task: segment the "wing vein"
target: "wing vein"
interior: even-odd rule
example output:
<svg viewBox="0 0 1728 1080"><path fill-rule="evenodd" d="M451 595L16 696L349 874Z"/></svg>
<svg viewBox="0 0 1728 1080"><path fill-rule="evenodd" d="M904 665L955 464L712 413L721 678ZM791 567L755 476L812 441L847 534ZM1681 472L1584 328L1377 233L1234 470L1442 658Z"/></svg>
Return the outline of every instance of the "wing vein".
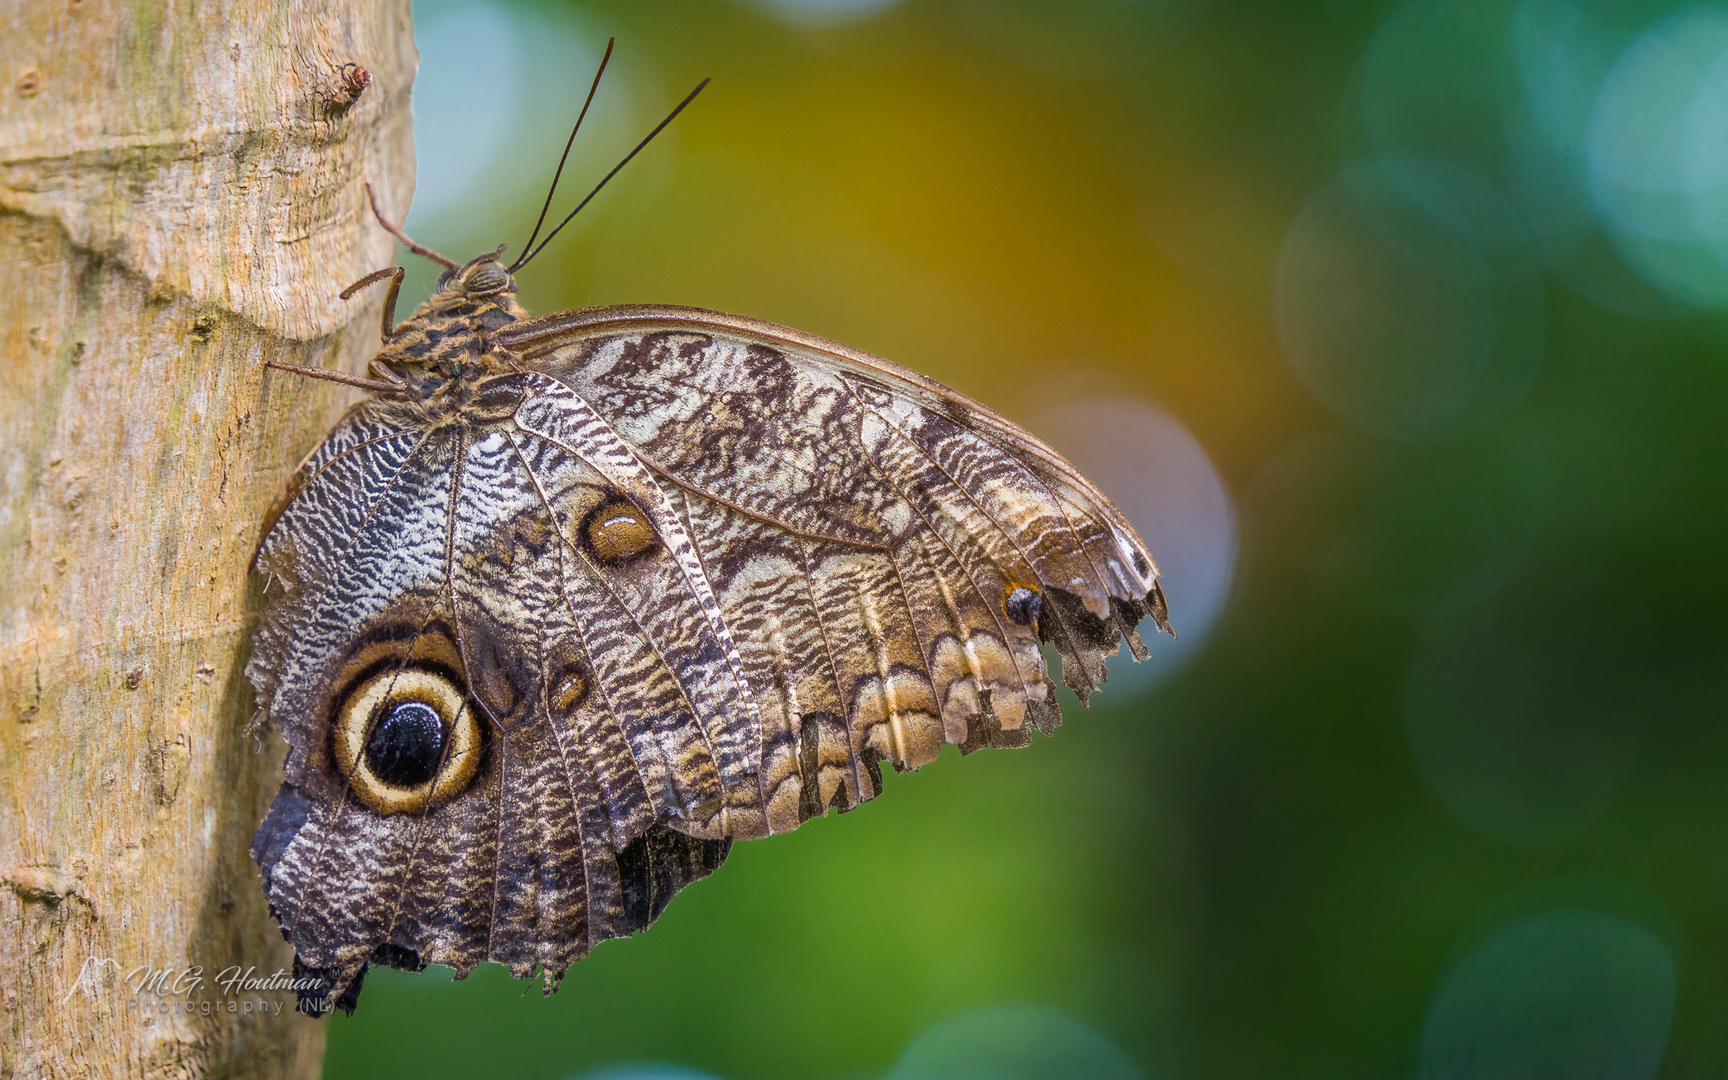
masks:
<svg viewBox="0 0 1728 1080"><path fill-rule="evenodd" d="M798 529L785 522L766 514L748 509L704 488L681 479L642 453L640 449L633 446L632 450L648 469L662 477L682 492L692 494L721 506L746 518L765 524L801 539L873 551L888 551L890 546L873 544Z"/></svg>
<svg viewBox="0 0 1728 1080"><path fill-rule="evenodd" d="M877 463L872 455L866 452L865 459L870 462L871 466L883 480L891 486L919 517L924 522L927 533L934 536L949 553L961 570L975 594L979 597L985 608L991 613L992 619L996 625L1006 652L1014 666L1016 679L1020 685L1023 695L1030 701L1032 694L1032 688L1027 685L1025 674L1021 667L1020 660L1012 645L1013 638L996 607L986 595L976 579L971 568L967 563L942 534L917 502L909 498L904 488L884 469ZM946 470L942 470L940 463L935 462L931 459L938 469L947 475ZM895 427L894 431L899 432L899 428ZM921 454L923 448L917 448ZM965 494L963 486L960 490ZM857 397L855 389L853 396ZM860 401L862 407L867 407ZM852 386L848 381L847 386ZM983 688L981 683L978 688ZM926 459L930 456L925 454ZM904 434L900 433L904 439Z"/></svg>
<svg viewBox="0 0 1728 1080"><path fill-rule="evenodd" d="M932 454L885 414L865 403L849 380L846 385L853 391L854 398L861 408L870 412L897 434L921 456L938 469L942 474L965 498L1010 544L1029 570L1037 574L1035 562L1027 553L1017 537L1002 525L978 499Z"/></svg>
<svg viewBox="0 0 1728 1080"><path fill-rule="evenodd" d="M558 587L559 599L571 618L571 624L581 644L584 656L592 668L593 656L588 637L564 583L565 544L556 545L559 572ZM513 435L506 432L506 437L529 479L554 531L559 531L556 516L539 480L523 455ZM622 737L624 726L604 680L600 679L596 670L593 683ZM629 738L625 736L622 740L625 749L638 776L645 779L647 775Z"/></svg>
<svg viewBox="0 0 1728 1080"><path fill-rule="evenodd" d="M837 660L828 629L827 622L815 597L814 586L809 563L809 555L805 545L809 542L799 538L795 538L812 613L821 634L842 715L840 719L846 733L849 768L852 774L853 791L855 796L862 797L862 787L857 772L857 756L852 750L851 741L852 722L850 697L842 683ZM801 715L799 737L801 750L803 736Z"/></svg>
<svg viewBox="0 0 1728 1080"><path fill-rule="evenodd" d="M385 435L365 440L341 451L322 464L309 476L301 487L282 507L264 540L275 531L276 525L301 498L308 494L328 469L353 454L369 447L416 434L412 429L404 429ZM422 442L430 436L430 432L420 438Z"/></svg>
<svg viewBox="0 0 1728 1080"><path fill-rule="evenodd" d="M616 607L628 617L643 641L647 643L662 667L670 676L692 718L718 774L719 762L713 742L700 715L683 684L683 680L672 667L660 645L618 595L611 585L586 556L557 526L556 515L536 481L536 490L548 510L553 516L554 531L558 537L561 545L577 555L590 574L610 596ZM531 430L521 429L555 448L580 460L580 456L556 441ZM674 756L666 753L669 768ZM680 814L691 808L680 806ZM657 740L660 734L656 729L655 733ZM666 747L662 744L662 752L666 752Z"/></svg>

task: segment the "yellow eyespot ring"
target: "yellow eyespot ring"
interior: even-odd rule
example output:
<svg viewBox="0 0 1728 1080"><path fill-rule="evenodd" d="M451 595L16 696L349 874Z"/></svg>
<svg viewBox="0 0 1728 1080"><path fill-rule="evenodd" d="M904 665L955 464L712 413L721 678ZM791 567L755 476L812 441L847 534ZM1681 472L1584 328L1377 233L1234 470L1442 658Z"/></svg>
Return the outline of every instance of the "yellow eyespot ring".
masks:
<svg viewBox="0 0 1728 1080"><path fill-rule="evenodd" d="M449 677L423 667L382 670L366 679L345 699L332 731L332 749L337 767L361 801L383 814L413 812L456 795L466 788L477 772L482 749L479 723L463 694ZM426 778L404 783L404 777L417 777L424 772Z"/></svg>

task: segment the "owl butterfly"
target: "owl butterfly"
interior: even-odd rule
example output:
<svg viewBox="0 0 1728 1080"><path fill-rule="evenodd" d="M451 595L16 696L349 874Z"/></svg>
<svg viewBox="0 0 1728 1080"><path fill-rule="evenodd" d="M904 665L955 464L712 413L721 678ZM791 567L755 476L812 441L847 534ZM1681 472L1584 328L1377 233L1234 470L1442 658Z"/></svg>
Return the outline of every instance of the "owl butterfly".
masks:
<svg viewBox="0 0 1728 1080"><path fill-rule="evenodd" d="M264 528L254 567L272 582L249 670L263 710L289 743L284 782L252 845L273 913L295 951L302 1011L352 1010L369 963L405 969L501 962L518 978L542 973L547 991L599 941L645 929L680 888L718 868L733 841L778 834L881 793L881 763L916 770L951 742L962 750L1022 746L1060 721L1040 642L1055 645L1065 682L1085 700L1124 638L1138 660L1148 654L1134 627L1144 616L1169 629L1153 557L1112 503L1051 449L1004 418L916 373L826 339L745 318L683 307L604 307L531 318L516 301L514 275L543 245L506 267L495 251L459 265L411 242L383 218L374 216L413 250L446 266L430 299L394 326L400 266L369 275L342 295L388 278L382 344L366 378L294 368L371 389L300 466Z"/></svg>

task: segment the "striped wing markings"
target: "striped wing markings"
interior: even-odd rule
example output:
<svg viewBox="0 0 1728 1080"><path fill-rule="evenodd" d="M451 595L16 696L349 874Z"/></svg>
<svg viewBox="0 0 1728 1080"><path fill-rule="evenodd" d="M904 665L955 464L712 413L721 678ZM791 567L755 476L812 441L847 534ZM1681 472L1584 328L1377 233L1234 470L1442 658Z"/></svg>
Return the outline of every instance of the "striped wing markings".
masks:
<svg viewBox="0 0 1728 1080"><path fill-rule="evenodd" d="M495 753L497 776L495 788L498 800L491 872L492 895L487 921L486 958L497 954L495 946L505 844L505 825L509 820L509 800L512 785L509 764L511 733L501 721L492 705L484 702L476 691L473 655L463 631L464 623L455 588L455 553L462 482L470 450L468 426L458 424L458 449L452 475L451 493L446 522L445 588L450 609L452 628L461 661L470 700L480 704L486 715L498 744Z"/></svg>
<svg viewBox="0 0 1728 1080"><path fill-rule="evenodd" d="M545 363L570 350L569 358L585 364L584 348L605 340L670 332L701 335L734 346L760 345L792 355L802 366L827 373L831 377L854 376L878 385L884 382L927 412L965 418L961 426L988 442L1012 447L1011 452L1075 493L1108 525L1110 535L1124 561L1125 597L1142 597L1154 591L1159 574L1153 558L1114 505L1072 465L1030 433L976 401L910 369L846 345L804 331L717 311L668 305L625 305L556 313L518 322L498 334L498 343L526 361Z"/></svg>
<svg viewBox="0 0 1728 1080"><path fill-rule="evenodd" d="M578 467L592 478L588 483L597 492L625 493L649 514L659 546L679 557L669 560L657 554L642 564L643 572L630 566L602 569L571 537L582 514L567 515L561 506L566 494L543 488L540 493L560 523L559 534L572 554L591 570L592 581L604 584L612 606L633 623L633 633L610 646L615 654L652 655L671 689L703 745L666 751L667 768L647 774L676 789L671 800L673 827L694 836L760 834L749 822L760 821L759 756L754 745L760 720L733 643L689 539L670 502L646 469L630 455L635 471L599 468L590 453L578 453L570 444L585 442L578 434L557 431L557 415L522 416L532 398L519 409L517 430L533 438L522 449L537 482L543 470L568 472ZM595 426L587 432L587 445L606 449L610 434ZM691 583L692 576L707 593L711 609L699 602ZM610 690L632 692L629 677L611 680ZM581 619L584 609L578 597L569 596L573 618ZM537 459L554 456L566 464L556 469ZM634 599L615 591L618 587L635 591ZM567 410L566 402L553 401L553 410ZM726 636L713 633L717 621ZM632 710L618 709L620 719Z"/></svg>
<svg viewBox="0 0 1728 1080"><path fill-rule="evenodd" d="M430 437L428 432L398 464L376 496L368 502L357 526L351 530L347 543L340 556L330 562L332 569L324 575L317 596L311 603L299 607L308 612L308 622L314 617L340 581L342 573L350 566L350 560L377 518L377 513L384 503L396 490L402 478ZM260 547L260 552L267 560L274 554L267 539ZM331 825L340 813L340 803L332 809ZM296 563L308 554L303 551L294 553ZM314 535L327 535L327 531L314 531ZM277 702L274 694L270 704L273 709Z"/></svg>
<svg viewBox="0 0 1728 1080"><path fill-rule="evenodd" d="M691 537L696 558L721 607L724 620L739 652L760 720L756 734L758 803L747 814L739 815L728 835L734 838L751 838L795 829L802 820L797 812L802 800L796 741L788 718L796 713L797 691L789 685L790 672L781 619L751 611L748 592L741 597L728 570L741 559L753 566L765 537L742 531L763 529L762 523L734 510L701 500L693 505L691 493L667 479L678 499L675 509L687 534ZM704 554L703 542L708 541L714 550Z"/></svg>
<svg viewBox="0 0 1728 1080"><path fill-rule="evenodd" d="M1075 592L1078 585L1086 588L1088 604L1100 618L1109 618L1109 591L1059 503L1052 497L1049 506L1040 505L1039 491L1047 495L1049 490L1007 449L994 444L945 415L924 408L878 384L869 384L855 378L844 380L862 411L873 414L916 447L946 476L1011 543L1027 565L1036 571L1040 580ZM1090 582L1082 576L1065 577L1076 570L1091 571ZM1003 524L1020 517L1017 528Z"/></svg>
<svg viewBox="0 0 1728 1080"><path fill-rule="evenodd" d="M489 941L497 919L495 894L508 774L508 741L492 712L471 692L470 700L478 702L500 743L497 762L475 781L452 801L422 806L410 816L359 814L361 822L393 835L404 850L398 859L381 858L381 852L354 843L345 853L358 865L350 872L327 875L332 882L375 879L382 868L385 880L360 899L375 907L388 901L388 913L382 934L343 934L366 947L381 943L411 950L421 963L448 963L463 974L492 951L472 939L482 927ZM468 456L467 432L458 426L444 525L443 579L439 584L464 670L468 665L454 578L456 526ZM474 917L473 888L489 880L494 885L494 899L483 921ZM440 604L430 601L414 642L421 640L440 613ZM422 861L444 863L449 873L431 876L421 869ZM398 660L397 674L409 664L413 645ZM366 904L353 904L346 910L353 916ZM338 806L347 808L347 783ZM498 792L496 805L486 796L488 789Z"/></svg>
<svg viewBox="0 0 1728 1080"><path fill-rule="evenodd" d="M1086 693L1103 675L1103 628L1113 626L1139 655L1116 602L1136 606L1155 584L1156 567L1114 507L1059 456L1010 422L906 369L800 332L727 315L690 309L641 308L565 313L505 332L506 345L528 361L540 360L572 386L600 393L627 428L648 442L632 445L651 466L696 494L739 510L738 478L689 455L690 438L700 437L706 399L735 399L723 409L756 416L758 427L743 427L717 451L726 462L735 454L757 475L767 466L763 445L839 450L830 422L844 414L826 395L831 387L854 409L859 386L887 390L889 407L875 401L877 411L911 413L920 423L900 430L922 458L934 457L950 488L971 502L975 526L1007 538L1001 546L1019 548L1004 563L1043 569L1004 584L1044 583L1064 593L1046 606L1045 622L1066 660L1064 678ZM840 460L823 459L834 479L806 482L795 458L780 458L793 488L811 487L825 501L853 488L859 477ZM762 499L751 498L758 517L816 521L801 503L764 509ZM1036 510L1025 531L999 529L1002 519L1023 516ZM806 416L814 427L788 428L782 414ZM670 467L658 461L656 446L674 455ZM761 404L747 404L765 378ZM1036 702L1045 682L1040 677L1029 694ZM1098 566L1102 551L1111 551L1108 568ZM1006 716L1016 703L1003 702Z"/></svg>
<svg viewBox="0 0 1728 1080"><path fill-rule="evenodd" d="M355 445L327 460L316 470L319 474L338 465L355 468L358 499L351 494L324 501L325 492L307 484L281 508L254 555L254 564L280 580L286 592L314 586L316 591L309 601L290 605L278 602L267 611L248 671L255 677L262 676L271 693L265 711L277 708L283 685L305 685L306 678L292 679L287 660L306 642L324 606L382 508L435 433L426 431L399 461L378 467L370 455L352 456L364 447ZM349 622L324 625L320 640L339 638ZM315 543L282 549L292 534L309 537ZM387 474L375 496L368 498L369 483L381 472ZM368 449L393 441L395 436L368 440L362 445ZM282 522L294 518L306 519L301 528L281 529ZM350 511L363 506L357 518ZM341 548L332 558L330 549Z"/></svg>
<svg viewBox="0 0 1728 1080"><path fill-rule="evenodd" d="M943 738L920 627L893 553L883 546L814 535L683 481L642 455L679 495L686 526L743 659L760 714L768 832L782 832L826 808L845 786L840 805L848 807L876 793L874 777L867 783L860 768L873 769L873 758L887 757L898 765L917 767L933 757Z"/></svg>
<svg viewBox="0 0 1728 1080"><path fill-rule="evenodd" d="M651 334L642 339L596 337L555 346L550 367L572 386L600 394L624 419L621 428L648 442L630 446L651 470L684 491L795 536L875 550L892 551L894 534L913 516L909 501L883 479L858 442L855 417L844 435L836 423L857 410L853 389L841 375L798 355L755 349L747 356L734 354L746 342L709 333L662 339ZM757 485L735 492L741 481L702 457L691 459L689 438L701 437L704 398L748 399L759 377L768 384L760 405L733 399L723 407L735 416L754 416L766 429L745 428L739 436L749 443L715 447L716 461L728 461L741 452ZM829 512L811 513L848 490L881 515L869 525L848 518L849 531L883 538L884 543L869 544L823 531L817 523L831 519ZM799 455L821 448L833 473L833 483L802 468ZM1017 698L1044 694L1043 679L1026 680L1018 670L1010 677L1021 686ZM986 665L975 654L986 644L959 633L957 640L971 646L970 670L982 672ZM1001 711L1013 727L1022 711L1000 692ZM754 492L778 493L783 505L770 508L762 498L740 499ZM677 468L659 461L652 446L674 452ZM903 578L896 585L904 595L906 571L896 550L892 568ZM948 713L956 713L964 700L951 694ZM794 453L765 454L763 446L795 449ZM971 624L1001 623L998 616L986 615ZM807 505L797 493L807 491L819 502ZM1023 651L1037 653L1029 630ZM921 654L916 664L929 672L929 656ZM1016 662L1022 667L1029 660L1041 668L1041 661L1027 655ZM699 479L704 476L724 486L724 492ZM994 657L1005 666L1016 666L1009 656ZM776 468L788 473L785 484L776 479ZM857 486L867 474L877 486ZM981 513L974 525L988 525ZM799 419L789 428L788 414Z"/></svg>
<svg viewBox="0 0 1728 1080"><path fill-rule="evenodd" d="M943 598L949 621L956 626L994 624L1004 642L1016 636L1008 630L973 578L972 572L963 567L958 559L952 567L945 567L946 574L937 572L929 565L936 557L925 550L924 563L936 582L933 587ZM761 511L745 508L725 496L682 478L638 449L636 455L652 471L686 494L723 507L743 517L767 524L784 533L827 545L844 544L860 550L887 551L887 546L860 543L799 528ZM992 688L984 675L990 665L978 657L977 650L983 646L982 640L974 641L962 630L953 635L963 655L960 661L973 675L973 686L971 695L948 693L944 700L945 727L951 724L958 743L965 739L966 718L977 713L980 702L977 691ZM1029 660L1041 673L1041 661L1029 630L1019 635L1027 639L1024 648L1031 656L1014 658L1010 652L995 658L998 666L1014 667L1013 680L1020 685L1018 695L1009 695L999 689L995 696L999 710L1011 729L1017 725L1024 708L1021 702L1026 696L1038 701L1046 691L1042 677L1034 678L1029 685L1020 669ZM902 553L895 550L887 568L894 578L894 587L907 609L908 623L912 633L921 639L923 628L915 615L906 580L907 568L901 564ZM958 573L967 577L971 590L979 599L979 607L971 610L971 620L961 616L951 594L946 594L945 579ZM913 666L923 670L925 684L934 689L928 644L921 640L914 650ZM814 602L816 572L808 559L810 545L804 545L805 560L800 572L811 579L807 584L807 598ZM902 759L910 741L897 725L894 752L882 754ZM833 379L834 385L849 399L853 390L844 380ZM861 455L861 463L874 473L881 474L880 465ZM879 648L873 658L879 679L882 671L882 654ZM868 634L870 640L880 643L885 637L879 627ZM825 646L831 654L836 651L830 632ZM841 664L833 658L830 665L837 675L837 681L844 682L837 674ZM821 624L824 633L828 633L833 611ZM995 528L995 524L980 513L979 517L986 527ZM1029 567L1020 575L1024 580L1033 577ZM701 531L692 527L689 531L696 537L701 537ZM904 492L900 491L895 496L905 504ZM733 635L742 651L746 643ZM858 777L854 776L854 789L861 788ZM857 435L848 438L857 447ZM773 729L765 726L765 739ZM764 754L772 751L764 742ZM904 512L910 517L911 509L908 505ZM944 539L945 546L952 548L953 544ZM698 547L698 561L703 556Z"/></svg>
<svg viewBox="0 0 1728 1080"><path fill-rule="evenodd" d="M616 854L649 829L655 819L644 780L647 775L623 729L609 679L599 679L588 634L566 589L568 545L561 539L551 544L553 568L550 590L569 616L567 628L579 655L593 677L589 698L604 710L604 718L591 719L592 707L581 708L576 730L566 730L566 722L553 714L552 653L555 646L550 619L539 638L541 679L537 715L554 740L580 824L583 856L582 931L567 962L581 957L599 941L619 934L613 914L623 908ZM557 518L539 478L535 475L514 436L505 431L512 453L534 491L549 530L557 533ZM628 764L613 778L606 765L618 766L620 757ZM572 762L579 758L587 768ZM562 966L552 969L561 976Z"/></svg>
<svg viewBox="0 0 1728 1080"><path fill-rule="evenodd" d="M301 874L292 923L303 932L317 933L316 928L308 931L302 920L313 887L324 891L366 879L357 857L362 844L332 847L332 841L342 827L351 803L348 780L343 779L334 799L329 800L329 814L317 829L317 845L311 855L311 862ZM327 579L318 603L338 584L342 572L352 567L359 573L359 567L349 558L365 537L365 533L379 518L376 512L396 486L429 436L403 461L387 482L385 490L367 510L360 527L355 530L343 555L337 562L338 571ZM365 832L376 834L370 837L374 845L382 844L399 829L391 823L368 814L351 818ZM336 915L338 907L352 921L364 921L373 914L365 903L342 905L331 903L315 908L315 920ZM400 873L393 875L404 881L413 861L412 848L418 844L417 837L412 843L408 864L401 864L393 860L364 860L368 866L400 867ZM334 937L355 942L358 949L369 949L376 934L342 932ZM343 860L350 864L347 873L340 871L322 872L327 858ZM437 614L436 604L429 604L416 639L423 634ZM366 958L363 954L353 957L328 957L344 967L355 967ZM433 469L424 478L433 485L443 477ZM291 844L271 870L276 871L296 845ZM409 499L407 509L423 505L424 500ZM406 664L408 653L404 654L396 669L399 674ZM321 731L328 728L314 721L312 726ZM399 594L388 606L399 604L402 598ZM360 900L379 898L376 891ZM421 597L419 602L425 603L427 598Z"/></svg>
<svg viewBox="0 0 1728 1080"><path fill-rule="evenodd" d="M842 797L842 805L849 808L861 800L863 787L855 745L852 739L851 703L835 647L830 620L823 617L821 607L817 600L807 541L796 539L793 544L799 555L799 565L808 603L821 637L823 651L836 691L836 697L841 719L841 729L837 732L819 720L800 732L800 738L814 740L812 756L817 763L816 775L803 778L806 785L815 782L818 808L824 811L835 797ZM845 776L834 777L842 769L849 773L850 789L844 785ZM834 761L836 756L844 763L843 767Z"/></svg>
<svg viewBox="0 0 1728 1080"><path fill-rule="evenodd" d="M699 554L741 650L763 719L763 749L771 831L782 832L827 807L845 781L844 807L877 793L874 775L867 784L858 769L881 757L913 768L933 758L947 730L935 707L938 691L928 658L934 654L918 611L940 606L941 584L923 581L924 604L914 602L902 562L905 552L815 539L673 480ZM957 745L967 739L967 718L979 712L976 692L951 729ZM790 751L794 721L799 721L798 741L810 763L778 759L782 747ZM990 608L981 599L969 610L979 625L991 622ZM969 700L964 694L948 693L948 711ZM790 785L794 806L782 808L782 785ZM826 669L827 677L812 684L813 666ZM845 716L831 731L822 717ZM785 581L788 565L797 585ZM965 642L965 631L950 636Z"/></svg>
<svg viewBox="0 0 1728 1080"><path fill-rule="evenodd" d="M1030 627L1014 629L1003 618L1000 602L992 602L991 593L1004 598L1015 584L1031 584L1040 580L1023 555L1017 543L936 460L860 398L859 444L884 478L913 506L929 535L936 538L990 614L1020 692L1001 702L992 694L993 712L1008 730L1020 726L1027 702L1043 702L1046 693L1037 639ZM968 666L980 690L1004 681L989 669L1001 666L999 659L979 656L968 632L960 638ZM977 624L962 617L945 591L944 602L963 630ZM874 438L865 426L873 416L882 427ZM962 514L968 506L978 518L970 521ZM938 571L933 575L941 582L952 577ZM992 532L1007 543L991 543ZM989 577L988 592L980 577Z"/></svg>
<svg viewBox="0 0 1728 1080"><path fill-rule="evenodd" d="M688 779L676 767L678 748L658 725L627 725L617 694L630 692L634 680L619 676L616 661L609 664L604 657L628 651L622 641L595 643L590 625L593 604L584 612L569 591L576 581L569 564L574 562L585 570L587 579L604 590L606 601L631 623L635 638L652 654L694 723L697 712L654 639L603 575L560 528L554 499L516 437L505 434L556 539L553 545L558 567L552 591L568 617L568 626L580 655L592 671L593 691L610 721L610 729L589 722L579 732L583 746L609 746L608 758L627 757L630 770L609 778L606 769L593 766L607 801L614 849L620 850L635 839L666 809L681 809L712 793L688 787ZM648 810L652 797L645 786L651 780L660 790L661 811ZM628 737L629 726L646 728L638 740ZM542 439L546 447L562 453ZM708 751L712 773L712 747Z"/></svg>
<svg viewBox="0 0 1728 1080"><path fill-rule="evenodd" d="M886 437L872 440L861 425L859 439L881 466L885 458L900 465L899 469L884 469L889 474L917 475L917 467L898 446L909 447L913 455L928 461L957 497L945 501L931 498L939 516L952 520L966 532L969 538L984 546L989 560L1008 574L998 585L1003 596L1016 584L1038 584L1071 590L1079 581L1060 574L1052 575L1035 569L1037 559L1027 551L1021 539L1021 531L1004 525L997 516L1007 508L998 505L996 514L987 503L993 502L972 489L976 486L987 492L992 485L986 484L969 486L958 477L955 470L906 430L905 416L892 416L879 398L888 398L888 406L893 404L893 396L874 388L869 397L878 397L877 402L868 400L865 388L847 380L853 388L861 409L881 423ZM1056 624L1060 644L1075 643L1062 649L1064 657L1079 666L1084 679L1082 684L1087 692L1104 679L1102 658L1093 665L1079 643L1085 639L1078 634L1059 604L1045 602L1040 618ZM956 503L970 506L989 526L974 527L953 515ZM1098 600L1105 618L1111 616L1108 590L1099 583ZM1010 455L995 447L1002 468L1023 469ZM991 542L992 533L1006 541L1009 551ZM969 434L954 424L949 438ZM1066 516L1058 502L1057 510L1067 528ZM1006 718L1010 727L1017 726L1018 718ZM926 423L937 422L926 414ZM1059 581L1049 581L1050 576L1059 576ZM923 488L936 486L926 482Z"/></svg>
<svg viewBox="0 0 1728 1080"><path fill-rule="evenodd" d="M762 721L759 738L762 760L763 832L786 832L825 808L847 776L852 778L851 791L857 791L847 739L845 695L805 575L804 549L809 541L752 515L696 495L674 484L690 531L743 660ZM814 755L817 741L824 741L820 764L812 758L806 778L801 747ZM817 806L817 791L825 791L825 799Z"/></svg>
<svg viewBox="0 0 1728 1080"><path fill-rule="evenodd" d="M552 377L533 372L521 376L535 392L516 410L516 427L537 436L589 466L619 490L638 500L667 551L673 555L691 599L695 601L706 625L701 632L720 648L731 678L700 679L693 689L706 699L695 714L705 730L711 722L715 728L708 733L715 746L715 758L723 773L736 777L756 774L760 764L749 751L749 737L761 722L744 676L738 651L721 616L719 605L704 575L692 541L655 477L626 443L582 398Z"/></svg>
<svg viewBox="0 0 1728 1080"><path fill-rule="evenodd" d="M310 460L323 446L315 449L290 478L288 490L280 505L267 516L259 546L260 551L268 542L281 518L285 515L324 478L328 470L347 461L351 456L389 442L406 438L416 438L418 446L431 433L419 428L398 429L345 446L336 453L316 465L310 473L304 471Z"/></svg>
<svg viewBox="0 0 1728 1080"><path fill-rule="evenodd" d="M576 557L563 564L558 589L573 626L581 628L583 653L595 665L594 682L605 688L610 702L615 694L634 695L633 709L611 709L621 734L641 733L626 740L635 770L644 783L652 780L661 791L656 817L685 815L697 806L722 796L716 745L703 722L700 702L691 696L691 683L700 691L708 680L701 675L679 676L680 665L669 656L663 638L678 638L677 628L656 631L643 624L637 605L618 591L619 582L601 570L569 536L556 506L570 491L549 492L539 472L568 473L579 469L591 479L585 486L596 489L604 479L581 458L539 435L534 435L534 453L561 457L566 464L557 468L543 461L538 469L522 446L524 465L543 510L550 516L560 552ZM608 609L617 613L616 625L598 641L593 634L606 629L596 614ZM673 709L689 723L665 724L657 721ZM646 723L626 723L625 716L642 716Z"/></svg>
<svg viewBox="0 0 1728 1080"><path fill-rule="evenodd" d="M594 789L597 777L606 775L578 736L566 728L570 718L553 716L552 654L587 665L592 657L568 594L570 575L556 513L527 457L507 428L481 434L469 458L470 493L453 528L453 579L461 577L468 612L457 609L466 642L471 694L493 715L499 738L499 840L496 850L486 958L504 963L520 978L540 968L550 989L596 941L613 935L622 908L613 827L644 832L655 818L619 823ZM638 779L638 811L646 811L648 798ZM597 623L604 615L598 602L589 604L589 615ZM536 539L517 544L524 522ZM614 596L610 607L628 617L627 606ZM634 640L645 640L644 630L632 622Z"/></svg>
<svg viewBox="0 0 1728 1080"><path fill-rule="evenodd" d="M1033 668L1034 679L1029 685L1023 661L1012 648L1016 637L979 583L978 573L931 517L932 510L924 506L878 464L883 476L911 505L925 529L907 542L918 544L917 558L909 560L904 572L896 565L903 589L907 571L928 591L934 589L970 686L970 694L959 690L964 684L958 675L945 679L931 671L932 683L939 687L946 740L959 745L966 741L969 719L984 712L987 692L992 713L1012 729L1019 726L1027 701L1040 700L1044 691L1040 668ZM994 627L1010 666L1013 684L1002 681L1000 657L980 655L987 638L975 638L974 629L986 622ZM965 605L972 610L970 620L961 610L962 599L956 596L949 583L961 579L978 603ZM925 655L945 672L955 666L951 657L932 651ZM1032 653L1025 659L1037 656L1036 644L1026 632ZM934 564L945 555L952 565L939 568ZM940 547L940 554L929 547L932 537ZM1006 584L1000 573L996 574L998 587Z"/></svg>

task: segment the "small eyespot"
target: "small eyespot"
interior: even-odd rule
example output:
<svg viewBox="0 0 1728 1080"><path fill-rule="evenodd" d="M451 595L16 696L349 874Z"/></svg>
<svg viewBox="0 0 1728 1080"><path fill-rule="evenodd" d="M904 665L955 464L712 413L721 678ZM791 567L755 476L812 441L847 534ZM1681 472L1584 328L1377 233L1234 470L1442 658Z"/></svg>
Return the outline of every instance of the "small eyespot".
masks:
<svg viewBox="0 0 1728 1080"><path fill-rule="evenodd" d="M590 514L582 532L590 553L602 563L619 563L638 556L649 550L655 543L655 533L646 515L632 503L620 500L605 504Z"/></svg>
<svg viewBox="0 0 1728 1080"><path fill-rule="evenodd" d="M1018 625L1027 626L1037 620L1041 612L1042 597L1035 589L1023 586L1016 586L1007 595L1004 605L1004 610L1008 618Z"/></svg>
<svg viewBox="0 0 1728 1080"><path fill-rule="evenodd" d="M460 793L472 781L478 769L482 737L478 720L455 682L440 671L416 667L383 669L365 680L344 699L332 730L332 749L337 766L356 795L369 806L385 814L416 811Z"/></svg>
<svg viewBox="0 0 1728 1080"><path fill-rule="evenodd" d="M560 716L567 716L572 713L586 700L589 690L589 681L584 671L579 668L571 668L565 672L555 685L552 696L553 707Z"/></svg>

